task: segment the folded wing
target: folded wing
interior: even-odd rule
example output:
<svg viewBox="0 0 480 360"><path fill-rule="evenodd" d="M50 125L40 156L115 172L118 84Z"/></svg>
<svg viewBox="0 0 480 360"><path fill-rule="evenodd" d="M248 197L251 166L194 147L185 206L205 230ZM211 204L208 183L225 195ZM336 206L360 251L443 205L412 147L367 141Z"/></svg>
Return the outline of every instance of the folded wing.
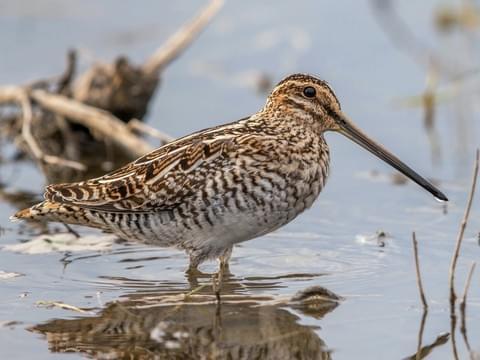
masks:
<svg viewBox="0 0 480 360"><path fill-rule="evenodd" d="M73 205L107 212L144 212L170 210L200 188L204 182L205 176L215 168L225 168L232 164L233 155L237 147L238 134L212 129L212 132L203 132L201 137L194 134L166 145L119 169L102 177L75 183L49 185L44 195L48 201Z"/></svg>

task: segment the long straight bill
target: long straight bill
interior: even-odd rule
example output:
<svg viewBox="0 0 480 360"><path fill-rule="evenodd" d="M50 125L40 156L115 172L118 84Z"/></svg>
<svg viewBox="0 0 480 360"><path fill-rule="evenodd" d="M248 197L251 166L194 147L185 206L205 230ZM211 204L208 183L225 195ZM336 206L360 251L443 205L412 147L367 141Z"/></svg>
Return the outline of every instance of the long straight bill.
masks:
<svg viewBox="0 0 480 360"><path fill-rule="evenodd" d="M448 198L444 194L428 181L421 176L382 146L370 138L354 125L350 121L344 114L336 114L336 121L340 128L338 131L348 138L369 151L396 169L416 183L432 194L437 199L443 201L448 201Z"/></svg>

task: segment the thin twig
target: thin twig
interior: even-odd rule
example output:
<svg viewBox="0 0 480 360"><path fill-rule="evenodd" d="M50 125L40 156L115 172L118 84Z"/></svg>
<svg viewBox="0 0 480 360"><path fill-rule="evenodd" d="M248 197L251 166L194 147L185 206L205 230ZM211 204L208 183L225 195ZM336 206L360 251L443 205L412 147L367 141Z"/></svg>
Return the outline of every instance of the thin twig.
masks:
<svg viewBox="0 0 480 360"><path fill-rule="evenodd" d="M428 310L428 305L424 291L422 281L420 270L418 252L418 243L417 241L415 232L413 232L412 235L412 239L414 254L416 273L416 275L417 283L420 294L421 301L423 305L424 310Z"/></svg>
<svg viewBox="0 0 480 360"><path fill-rule="evenodd" d="M467 296L470 286L474 270L477 263L473 262L468 273L463 294L462 298L459 305L461 318L461 323L460 330L464 340L465 344L470 355L471 359L473 359L473 355L467 335L466 318L466 312Z"/></svg>
<svg viewBox="0 0 480 360"><path fill-rule="evenodd" d="M156 138L160 140L162 144L165 144L174 140L175 138L152 127L137 119L131 119L127 124L127 125L129 129L138 131L150 136Z"/></svg>
<svg viewBox="0 0 480 360"><path fill-rule="evenodd" d="M75 50L69 50L67 54L67 66L63 73L59 75L44 78L37 80L24 84L24 88L30 91L34 89L42 89L46 90L51 89L54 85L56 88L55 93L63 93L68 90L71 83L75 74L77 58Z"/></svg>
<svg viewBox="0 0 480 360"><path fill-rule="evenodd" d="M64 73L60 77L58 81L58 86L57 93L64 94L62 93L68 92L69 89L74 77L76 69L77 61L76 50L69 50L67 54L67 66Z"/></svg>
<svg viewBox="0 0 480 360"><path fill-rule="evenodd" d="M222 0L211 0L205 8L192 20L177 31L174 35L170 37L164 45L160 48L143 64L142 69L145 73L150 74L159 73L178 56L185 48L191 44L194 39L198 36L208 23L217 13L223 5L224 1Z"/></svg>
<svg viewBox="0 0 480 360"><path fill-rule="evenodd" d="M420 269L419 263L418 248L418 243L416 237L416 233L412 231L412 239L414 255L416 274L417 285L419 290L421 301L423 305L423 313L420 327L418 335L417 351L415 356L416 360L420 360L421 358L423 337L424 329L428 312L428 305L424 291L423 286Z"/></svg>
<svg viewBox="0 0 480 360"><path fill-rule="evenodd" d="M41 300L36 302L36 305L42 307L48 307L46 308L53 307L57 307L65 310L69 310L77 312L84 314L92 314L92 312L90 311L85 310L76 306L68 304L62 302L50 301L45 301Z"/></svg>
<svg viewBox="0 0 480 360"><path fill-rule="evenodd" d="M456 267L459 255L464 234L468 220L474 196L478 175L479 165L480 149L477 149L475 159L471 187L468 199L463 218L461 222L460 227L455 246L451 261L449 273L450 304L453 309L457 297L456 296L454 285L454 280Z"/></svg>

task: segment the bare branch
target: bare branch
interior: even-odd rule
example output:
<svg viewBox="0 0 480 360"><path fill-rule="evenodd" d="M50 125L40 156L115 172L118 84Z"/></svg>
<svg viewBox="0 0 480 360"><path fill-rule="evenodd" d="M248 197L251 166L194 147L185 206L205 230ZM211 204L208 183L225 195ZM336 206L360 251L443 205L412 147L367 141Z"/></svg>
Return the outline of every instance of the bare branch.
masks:
<svg viewBox="0 0 480 360"><path fill-rule="evenodd" d="M161 47L143 64L142 69L145 73L150 74L159 73L178 56L185 48L191 44L194 39L198 36L208 23L217 13L223 5L224 1L222 0L211 0L207 6L192 20L177 31L174 35L169 38L165 44Z"/></svg>
<svg viewBox="0 0 480 360"><path fill-rule="evenodd" d="M420 294L421 301L423 305L424 310L428 310L428 305L424 291L422 282L419 264L418 249L418 243L417 241L415 232L413 232L412 235L412 239L414 254L416 273L417 284Z"/></svg>
<svg viewBox="0 0 480 360"><path fill-rule="evenodd" d="M111 139L113 143L122 148L137 158L149 152L153 149L147 142L131 133L126 124L109 113L91 106L86 105L61 95L55 94L51 94L43 90L33 90L30 95L40 106L66 118L70 121L81 124L105 138Z"/></svg>
<svg viewBox="0 0 480 360"><path fill-rule="evenodd" d="M127 125L129 129L138 131L150 136L156 138L160 140L162 144L165 144L174 140L174 137L171 136L156 129L156 128L152 127L137 119L131 119L127 124Z"/></svg>
<svg viewBox="0 0 480 360"><path fill-rule="evenodd" d="M449 273L450 304L453 309L457 297L455 291L454 285L454 281L456 266L459 255L464 234L465 230L468 220L474 196L477 180L479 167L479 163L480 149L477 149L475 159L471 187L468 199L463 218L461 222L460 227L455 246L451 261Z"/></svg>
<svg viewBox="0 0 480 360"><path fill-rule="evenodd" d="M0 104L10 104L19 103L18 98L19 90L21 90L21 88L17 86L2 86L4 87L0 87Z"/></svg>
<svg viewBox="0 0 480 360"><path fill-rule="evenodd" d="M0 90L0 102L15 102L19 104L22 110L22 129L21 131L23 139L29 148L34 158L42 162L49 164L70 167L82 171L86 170L85 165L75 161L68 160L52 155L44 154L33 135L31 129L33 116L31 104L26 90L20 87L6 87L1 89Z"/></svg>

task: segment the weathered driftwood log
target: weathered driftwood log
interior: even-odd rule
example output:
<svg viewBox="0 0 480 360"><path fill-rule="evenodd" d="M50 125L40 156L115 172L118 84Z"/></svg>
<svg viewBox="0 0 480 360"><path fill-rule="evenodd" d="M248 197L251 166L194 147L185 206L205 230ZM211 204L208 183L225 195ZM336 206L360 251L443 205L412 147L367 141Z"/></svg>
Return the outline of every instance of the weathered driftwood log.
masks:
<svg viewBox="0 0 480 360"><path fill-rule="evenodd" d="M78 158L78 155L68 151L69 140L76 142L76 148L80 148L83 142L80 135L70 138L71 130L61 128L69 125L64 123L66 118L71 123L79 124L90 131L97 139L96 143L91 143L89 149L85 149L84 153L94 155L99 149L99 144L109 143L116 148L120 149L126 158L136 158L153 149L149 144L131 131L128 125L107 112L78 102L62 95L50 93L44 90L11 86L0 88L0 103L7 104L17 104L21 110L18 122L22 125L16 138L17 144L34 158L39 164L49 180L58 180L64 177L74 177L78 173L63 169L55 171L50 165L70 168L82 172L87 170L87 166L77 161L69 160L68 158ZM57 147L49 146L53 139L53 132L58 132L59 129L65 132L60 138L53 142ZM67 159L44 152L45 148L54 153L62 153ZM57 121L53 130L46 129L56 117ZM33 117L34 112L41 115Z"/></svg>
<svg viewBox="0 0 480 360"><path fill-rule="evenodd" d="M138 157L152 150L152 147L142 139L132 133L127 126L127 125L108 112L79 102L60 95L51 94L43 90L33 90L30 95L39 105L45 109L67 118L72 122L80 124L91 130L93 135L102 139L108 138L117 146L124 149L126 153L133 155L134 157Z"/></svg>
<svg viewBox="0 0 480 360"><path fill-rule="evenodd" d="M28 154L39 164L46 176L48 182L59 182L76 180L92 176L123 164L150 151L152 147L137 134L145 133L160 139L162 144L171 140L168 136L139 122L145 115L149 102L157 87L161 73L198 35L223 4L223 0L211 0L207 5L194 19L179 30L142 65L133 65L122 55L112 64L96 64L75 80L76 58L74 51L69 51L67 68L61 76L51 79L37 81L26 85L0 88L0 135L14 141L20 150Z"/></svg>

